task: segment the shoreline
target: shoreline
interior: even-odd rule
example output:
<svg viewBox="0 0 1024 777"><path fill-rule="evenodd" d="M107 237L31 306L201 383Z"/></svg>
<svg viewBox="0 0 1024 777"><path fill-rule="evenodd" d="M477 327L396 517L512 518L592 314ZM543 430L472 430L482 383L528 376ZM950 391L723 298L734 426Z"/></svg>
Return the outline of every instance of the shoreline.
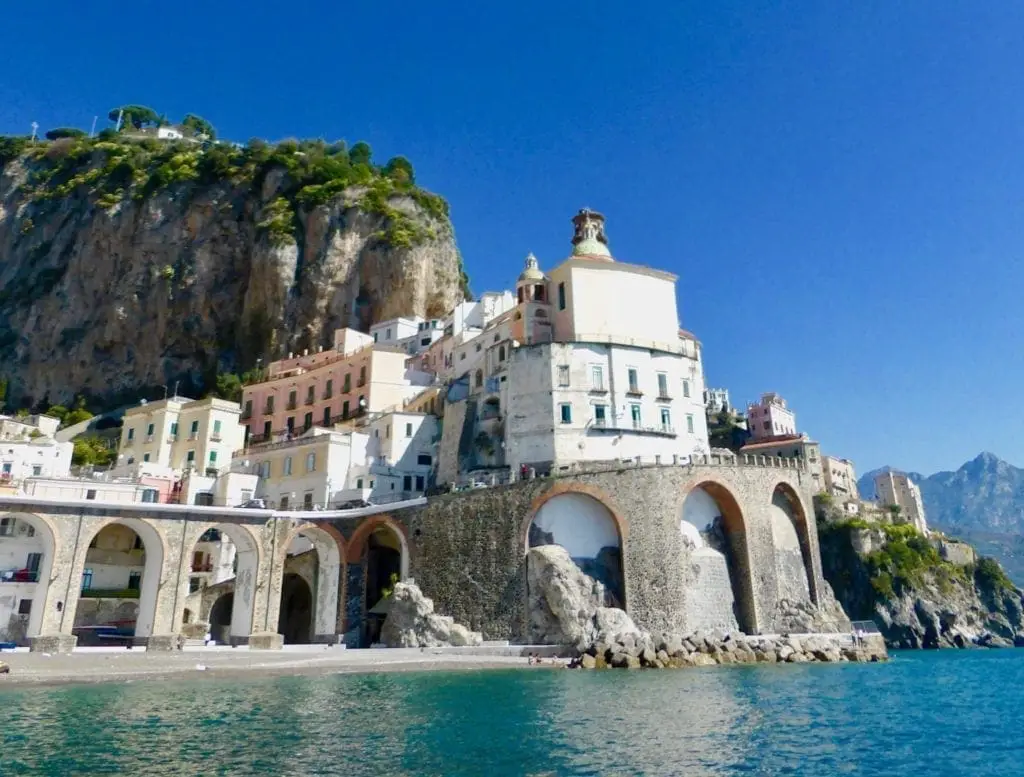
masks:
<svg viewBox="0 0 1024 777"><path fill-rule="evenodd" d="M0 694L6 688L13 689L188 679L222 680L244 678L261 678L420 671L472 671L527 668L557 668L564 665L564 660L531 666L526 655L496 655L444 652L431 649L386 649L338 650L316 645L278 651L254 651L226 648L199 649L168 653L148 653L143 650L101 650L68 654L52 654L21 652L0 653L0 660L11 668L9 674L0 675Z"/></svg>

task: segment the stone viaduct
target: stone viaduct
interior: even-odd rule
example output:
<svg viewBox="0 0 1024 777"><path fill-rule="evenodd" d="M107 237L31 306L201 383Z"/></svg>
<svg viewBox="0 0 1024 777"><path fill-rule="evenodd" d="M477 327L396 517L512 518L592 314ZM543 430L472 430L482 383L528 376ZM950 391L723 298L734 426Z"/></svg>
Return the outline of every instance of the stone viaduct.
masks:
<svg viewBox="0 0 1024 777"><path fill-rule="evenodd" d="M27 631L33 650L66 651L75 645L73 630L88 547L101 528L114 522L133 528L145 547L145 565L140 588L135 637L151 649L175 649L186 626L192 549L209 528L228 535L238 550L230 622L231 641L255 648L277 648L283 643L279 627L288 605L286 570L289 553L297 537L307 538L315 552L307 641L344 641L352 647L370 645L383 614L380 602L395 579L414 580L440 611L483 633L486 640L530 641L527 553L536 536L569 547L580 537L595 535L617 565L618 600L642 628L684 631L699 627L735 626L751 634L790 630L786 610L795 601L814 611L826 597L813 514L811 478L798 461L714 455L687 465L619 464L354 511L299 512L170 505L46 501L29 497L0 497L0 516L12 515L32 524L45 549ZM710 505L706 526L690 526L691 505Z"/></svg>

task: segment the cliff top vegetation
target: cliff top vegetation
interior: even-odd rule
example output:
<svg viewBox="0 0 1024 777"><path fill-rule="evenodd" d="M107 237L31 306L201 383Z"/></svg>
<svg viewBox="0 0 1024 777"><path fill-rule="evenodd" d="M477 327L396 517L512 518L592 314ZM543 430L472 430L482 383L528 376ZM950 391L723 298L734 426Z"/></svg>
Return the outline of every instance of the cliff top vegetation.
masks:
<svg viewBox="0 0 1024 777"><path fill-rule="evenodd" d="M344 141L300 140L290 139L271 144L256 138L243 145L216 141L211 123L190 113L176 127L185 136L179 139L158 139L154 131L167 121L145 106L124 106L111 110L110 117L121 117L121 130L105 129L94 138L75 128L55 128L42 141L23 136L0 136L0 171L17 158L25 162L29 173L21 191L34 207L22 221L22 234L32 232L32 219L49 205L74 195L87 197L99 208L112 211L128 198L140 200L173 186L185 196L198 187L226 184L258 188L272 171L285 172L274 200L267 204L257 227L273 245L295 242L297 212L328 203L352 187L359 187L356 207L385 217L385 226L376 237L395 247L411 247L435 236L434 228L393 207L393 197L409 196L432 218L447 223L449 206L443 198L416 186L413 166L406 157L397 156L380 165L373 163L371 146L361 141L349 147Z"/></svg>

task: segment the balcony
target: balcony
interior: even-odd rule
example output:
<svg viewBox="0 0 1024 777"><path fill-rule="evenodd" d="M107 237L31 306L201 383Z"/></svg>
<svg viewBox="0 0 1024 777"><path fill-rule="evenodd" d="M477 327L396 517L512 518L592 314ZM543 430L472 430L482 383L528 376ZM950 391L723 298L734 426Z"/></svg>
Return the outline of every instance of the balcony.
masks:
<svg viewBox="0 0 1024 777"><path fill-rule="evenodd" d="M148 444L153 442L154 440L154 435L149 434L151 435L146 435L144 439L144 444Z"/></svg>
<svg viewBox="0 0 1024 777"><path fill-rule="evenodd" d="M643 396L643 392L639 388L637 385L630 385L627 389L625 393L629 396L634 396L639 397Z"/></svg>
<svg viewBox="0 0 1024 777"><path fill-rule="evenodd" d="M191 573L209 573L213 571L213 564L210 562L199 564L195 564L195 563L191 565Z"/></svg>
<svg viewBox="0 0 1024 777"><path fill-rule="evenodd" d="M668 402L672 401L673 397L665 392L659 392L656 398L656 401Z"/></svg>
<svg viewBox="0 0 1024 777"><path fill-rule="evenodd" d="M289 399L286 405L286 410L291 411L295 410L297 407L297 400L293 399Z"/></svg>
<svg viewBox="0 0 1024 777"><path fill-rule="evenodd" d="M221 442L222 440L222 436L219 432L215 432L211 434L211 438L210 438L212 442Z"/></svg>
<svg viewBox="0 0 1024 777"><path fill-rule="evenodd" d="M178 441L178 435L176 434L170 434L166 439L167 443L171 443L172 444Z"/></svg>
<svg viewBox="0 0 1024 777"><path fill-rule="evenodd" d="M247 420L252 418L252 412L251 407L243 410L242 414L240 416L240 420Z"/></svg>
<svg viewBox="0 0 1024 777"><path fill-rule="evenodd" d="M331 389L326 389L322 395L322 399L327 400L331 399L333 396L333 390Z"/></svg>
<svg viewBox="0 0 1024 777"><path fill-rule="evenodd" d="M196 431L191 431L188 436L188 440L193 441L198 439L198 432Z"/></svg>
<svg viewBox="0 0 1024 777"><path fill-rule="evenodd" d="M38 582L39 576L38 570L34 570L23 568L21 569L4 570L0 571L0 583L10 582L11 583L33 583Z"/></svg>
<svg viewBox="0 0 1024 777"><path fill-rule="evenodd" d="M315 404L316 399L314 395L308 395L305 400L305 405L309 406Z"/></svg>
<svg viewBox="0 0 1024 777"><path fill-rule="evenodd" d="M651 426L645 426L639 421L628 419L617 420L611 419L595 419L588 423L588 431L617 433L623 433L671 437L676 437L677 433L673 426L661 424Z"/></svg>
<svg viewBox="0 0 1024 777"><path fill-rule="evenodd" d="M130 437L125 440L125 441L123 445L124 448L128 448L133 447L134 443L134 439Z"/></svg>
<svg viewBox="0 0 1024 777"><path fill-rule="evenodd" d="M600 385L595 385L590 388L589 391L590 394L598 394L602 395L608 393L608 389L602 384L598 384Z"/></svg>
<svg viewBox="0 0 1024 777"><path fill-rule="evenodd" d="M268 403L263 410L263 415L271 415L275 412L273 404Z"/></svg>

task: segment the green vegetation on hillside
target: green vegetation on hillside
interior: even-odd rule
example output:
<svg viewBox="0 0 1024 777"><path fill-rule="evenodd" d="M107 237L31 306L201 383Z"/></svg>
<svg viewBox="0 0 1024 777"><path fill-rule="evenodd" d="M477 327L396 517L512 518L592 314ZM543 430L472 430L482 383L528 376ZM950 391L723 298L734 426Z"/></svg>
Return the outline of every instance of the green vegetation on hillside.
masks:
<svg viewBox="0 0 1024 777"><path fill-rule="evenodd" d="M109 466L113 461L117 451L109 446L104 438L96 434L87 434L75 438L73 442L74 447L72 460L73 464L80 466L85 465L91 465L99 467Z"/></svg>
<svg viewBox="0 0 1024 777"><path fill-rule="evenodd" d="M110 110L111 121L122 116L122 131L104 130L94 139L73 128L58 128L48 133L49 141L17 137L0 137L0 168L20 157L27 159L29 174L22 191L41 211L74 195L89 197L98 207L108 211L131 199L140 200L169 188L178 196L189 197L196 187L218 185L249 186L258 191L269 172L284 172L277 197L257 214L257 230L275 247L296 242L301 211L325 205L347 191L356 198L351 203L364 211L382 216L384 226L374 237L394 247L410 248L436 236L435 227L413 218L399 207L398 198L407 196L440 223L448 220L448 203L441 197L416 187L413 165L404 157L395 157L380 167L373 163L371 146L361 141L349 149L344 142L302 141L290 139L272 145L256 138L244 146L213 142L214 130L209 121L189 113L180 126L194 135L184 140L160 140L137 135L167 122L148 106L128 105ZM22 234L31 235L35 226L29 212L22 220Z"/></svg>

